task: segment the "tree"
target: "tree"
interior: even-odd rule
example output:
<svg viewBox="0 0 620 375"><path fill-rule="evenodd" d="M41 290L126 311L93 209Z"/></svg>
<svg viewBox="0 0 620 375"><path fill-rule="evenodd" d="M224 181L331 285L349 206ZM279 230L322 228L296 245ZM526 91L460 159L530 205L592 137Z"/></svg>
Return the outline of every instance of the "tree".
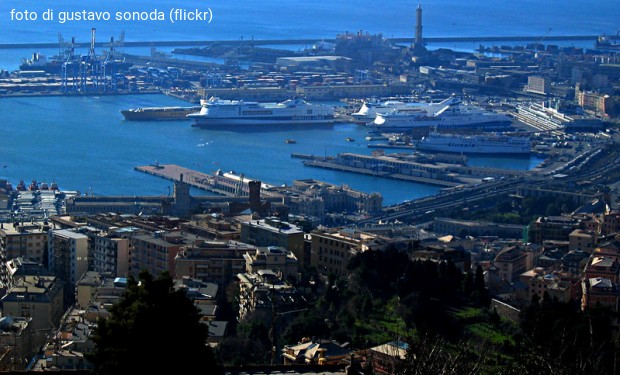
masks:
<svg viewBox="0 0 620 375"><path fill-rule="evenodd" d="M208 335L208 328L199 321L200 317L198 310L182 291L174 290L173 281L167 271L154 279L148 272L142 271L137 280L130 278L126 289L120 301L111 308L109 317L98 321L94 337L95 348L88 356L97 374L110 374L123 373L135 368L145 373L189 373L198 369L210 373L220 372L212 352L206 342Z"/></svg>

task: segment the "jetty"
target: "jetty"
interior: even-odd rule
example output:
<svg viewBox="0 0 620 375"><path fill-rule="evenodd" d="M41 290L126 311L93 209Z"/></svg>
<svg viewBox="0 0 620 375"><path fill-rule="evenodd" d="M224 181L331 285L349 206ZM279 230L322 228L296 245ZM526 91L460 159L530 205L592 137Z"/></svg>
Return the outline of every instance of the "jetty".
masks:
<svg viewBox="0 0 620 375"><path fill-rule="evenodd" d="M218 188L216 182L215 176L172 164L162 164L156 163L152 165L140 166L133 168L136 170L177 182L184 182L191 186L214 193L227 196L235 196L231 192Z"/></svg>
<svg viewBox="0 0 620 375"><path fill-rule="evenodd" d="M337 39L331 38L316 38L314 39L283 39L261 40L254 39L226 40L193 40L163 41L124 41L124 47L172 47L195 46L206 46L214 44L231 45L239 46L242 45L251 45L255 46L264 45L304 45L316 43L321 41L335 43ZM557 36L533 35L531 36L488 36L440 37L424 37L423 42L428 43L482 42L496 42L537 41L544 38L547 41L568 41L589 40L596 41L599 35L573 35ZM0 49L24 49L57 48L58 42L40 43L4 43L0 44ZM413 38L403 37L405 38L386 38L389 42L396 43L411 43L416 40ZM89 42L78 42L73 45L76 48L88 48L92 44ZM95 47L108 47L110 43L100 42L96 42Z"/></svg>

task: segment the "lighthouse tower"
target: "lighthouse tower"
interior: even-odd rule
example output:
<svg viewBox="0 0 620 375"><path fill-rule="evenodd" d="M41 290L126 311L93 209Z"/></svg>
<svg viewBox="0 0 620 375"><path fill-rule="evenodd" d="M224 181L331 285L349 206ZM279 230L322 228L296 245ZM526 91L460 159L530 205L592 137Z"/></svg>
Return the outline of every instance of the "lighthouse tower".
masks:
<svg viewBox="0 0 620 375"><path fill-rule="evenodd" d="M423 40L422 33L423 26L422 25L422 9L419 3L416 12L416 18L415 37L414 42L412 46L414 52L422 52L426 51Z"/></svg>

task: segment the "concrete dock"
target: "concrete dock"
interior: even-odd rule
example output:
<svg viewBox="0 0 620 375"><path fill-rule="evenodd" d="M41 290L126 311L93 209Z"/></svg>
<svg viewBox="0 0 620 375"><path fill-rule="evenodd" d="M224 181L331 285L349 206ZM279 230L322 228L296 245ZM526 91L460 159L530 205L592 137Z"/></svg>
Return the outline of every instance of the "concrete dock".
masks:
<svg viewBox="0 0 620 375"><path fill-rule="evenodd" d="M177 182L181 181L181 176L183 176L183 181L191 186L214 193L227 196L234 196L229 192L219 189L215 187L215 179L213 175L207 174L172 164L159 164L157 163L153 165L141 166L134 167L136 170Z"/></svg>
<svg viewBox="0 0 620 375"><path fill-rule="evenodd" d="M251 44L256 46L261 45L310 45L314 43L322 41L335 43L337 39L331 38L316 38L314 39L285 39L263 40L230 40L208 41L204 40L188 41L128 41L124 42L124 47L172 47L195 46L206 46L216 43L230 45L247 45ZM580 35L548 36L540 35L538 36L476 36L454 37L425 37L423 42L428 43L478 42L495 42L536 41L541 40L544 36L545 42L554 41L566 41L589 40L596 41L598 35ZM0 44L0 49L23 49L58 48L58 42L44 43L6 43ZM414 42L414 38L385 38L392 43L410 43ZM80 42L74 44L74 48L86 48L90 47L90 42ZM104 42L96 42L95 47L108 47L110 43Z"/></svg>

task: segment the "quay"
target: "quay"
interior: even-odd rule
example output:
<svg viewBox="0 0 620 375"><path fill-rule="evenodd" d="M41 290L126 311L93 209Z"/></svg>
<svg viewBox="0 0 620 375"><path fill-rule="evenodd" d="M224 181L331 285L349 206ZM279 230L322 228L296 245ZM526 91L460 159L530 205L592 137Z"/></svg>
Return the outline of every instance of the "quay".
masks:
<svg viewBox="0 0 620 375"><path fill-rule="evenodd" d="M172 164L161 164L157 163L152 165L134 167L135 170L177 182L183 181L191 186L217 194L227 196L235 196L232 193L216 187L214 176Z"/></svg>
<svg viewBox="0 0 620 375"><path fill-rule="evenodd" d="M300 45L316 43L322 41L335 43L337 39L331 38L317 38L313 39L285 39L263 40L248 39L232 40L219 40L208 41L202 40L190 41L124 41L124 47L172 47L195 46L205 46L215 44L238 45ZM596 41L599 35L582 35L552 36L534 35L532 36L478 36L456 37L426 37L422 40L426 43L480 42L525 41L535 41L540 40L544 37L545 41L566 41L589 40ZM58 48L58 42L52 43L6 43L0 44L0 49L26 49L49 48ZM386 38L389 42L396 43L413 43L415 38ZM90 48L90 42L82 42L73 44L77 48ZM95 47L108 47L110 43L102 42L96 42Z"/></svg>
<svg viewBox="0 0 620 375"><path fill-rule="evenodd" d="M173 164L162 164L156 163L152 165L134 167L135 170L177 182L183 182L193 187L217 194L221 196L232 198L248 197L250 193L250 185L253 181L260 182L260 190L264 199L271 199L282 200L282 195L272 185L245 177L244 174L237 174L233 171L229 172L223 172L219 170L215 173L209 174L193 170Z"/></svg>
<svg viewBox="0 0 620 375"><path fill-rule="evenodd" d="M354 173L370 175L385 178L389 178L438 186L445 187L454 187L464 184L461 182L449 181L401 174L397 173L392 173L381 171L375 171L367 168L353 167L332 162L327 162L316 160L307 160L302 163L306 166L335 170Z"/></svg>

